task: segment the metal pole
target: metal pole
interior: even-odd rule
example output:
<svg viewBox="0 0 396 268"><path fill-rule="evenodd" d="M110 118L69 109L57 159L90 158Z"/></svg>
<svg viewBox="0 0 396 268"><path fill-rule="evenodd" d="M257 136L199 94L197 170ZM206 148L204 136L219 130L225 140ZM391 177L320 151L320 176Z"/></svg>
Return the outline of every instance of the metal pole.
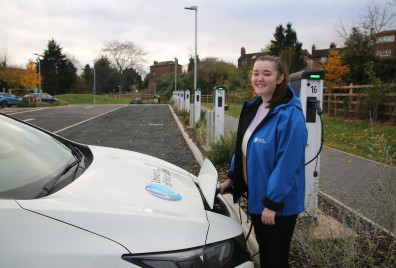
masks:
<svg viewBox="0 0 396 268"><path fill-rule="evenodd" d="M39 92L41 93L42 92L41 85L41 60L39 57Z"/></svg>
<svg viewBox="0 0 396 268"><path fill-rule="evenodd" d="M194 74L194 92L197 88L197 7L195 7L195 57Z"/></svg>
<svg viewBox="0 0 396 268"><path fill-rule="evenodd" d="M178 60L175 56L174 60L175 58L175 92L177 89L177 62Z"/></svg>
<svg viewBox="0 0 396 268"><path fill-rule="evenodd" d="M44 56L36 53L32 53L40 58L38 58L39 60L39 93L42 93L41 84L41 57L42 57Z"/></svg>
<svg viewBox="0 0 396 268"><path fill-rule="evenodd" d="M185 9L194 10L195 10L195 54L194 71L194 91L196 90L197 86L197 15L198 7L196 6L192 6L190 7L185 7Z"/></svg>
<svg viewBox="0 0 396 268"><path fill-rule="evenodd" d="M96 104L96 75L95 68L93 69L94 77L94 84L93 88L94 94L94 104Z"/></svg>

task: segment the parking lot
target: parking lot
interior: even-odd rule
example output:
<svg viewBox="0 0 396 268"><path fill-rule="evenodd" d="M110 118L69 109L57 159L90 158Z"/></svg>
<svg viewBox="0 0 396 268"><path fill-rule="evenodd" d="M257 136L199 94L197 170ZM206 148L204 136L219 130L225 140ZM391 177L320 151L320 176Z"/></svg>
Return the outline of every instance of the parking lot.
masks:
<svg viewBox="0 0 396 268"><path fill-rule="evenodd" d="M199 171L199 166L193 155L189 149L178 128L172 116L168 105L77 105L73 106L62 106L47 108L23 109L4 109L0 111L19 119L53 132L68 139L85 144L104 146L135 151L154 156L174 164L195 174Z"/></svg>

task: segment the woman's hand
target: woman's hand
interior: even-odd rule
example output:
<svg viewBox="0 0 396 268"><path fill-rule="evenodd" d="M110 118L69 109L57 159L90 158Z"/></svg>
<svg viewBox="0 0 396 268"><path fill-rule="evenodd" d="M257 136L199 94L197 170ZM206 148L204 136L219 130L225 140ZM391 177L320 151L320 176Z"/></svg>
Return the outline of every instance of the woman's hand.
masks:
<svg viewBox="0 0 396 268"><path fill-rule="evenodd" d="M264 208L264 209L261 216L261 220L264 225L275 225L275 218L276 212L271 210L267 208Z"/></svg>
<svg viewBox="0 0 396 268"><path fill-rule="evenodd" d="M220 193L223 194L225 193L225 189L232 187L233 183L233 182L230 178L226 178L228 179L219 185Z"/></svg>

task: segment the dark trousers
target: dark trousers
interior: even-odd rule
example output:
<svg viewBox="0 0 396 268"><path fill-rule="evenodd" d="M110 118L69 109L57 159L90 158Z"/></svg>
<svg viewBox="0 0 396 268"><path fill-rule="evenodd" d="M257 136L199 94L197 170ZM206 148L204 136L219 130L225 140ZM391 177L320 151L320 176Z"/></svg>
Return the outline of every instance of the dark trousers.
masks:
<svg viewBox="0 0 396 268"><path fill-rule="evenodd" d="M291 240L296 223L297 215L275 217L275 225L264 225L261 220L261 215L251 215L252 223L255 231L256 239L259 245L260 263L261 267L289 267L288 260Z"/></svg>

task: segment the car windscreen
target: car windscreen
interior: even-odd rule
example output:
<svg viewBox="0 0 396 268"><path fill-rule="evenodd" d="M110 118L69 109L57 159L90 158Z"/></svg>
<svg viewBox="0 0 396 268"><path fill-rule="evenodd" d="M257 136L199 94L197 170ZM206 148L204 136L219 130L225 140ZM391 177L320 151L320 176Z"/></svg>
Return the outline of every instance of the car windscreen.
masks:
<svg viewBox="0 0 396 268"><path fill-rule="evenodd" d="M41 180L47 180L61 169L74 158L70 149L46 133L27 125L2 115L0 115L0 198L2 193L28 185L32 185ZM29 192L29 186L23 190ZM30 189L33 191L37 191L37 189Z"/></svg>

